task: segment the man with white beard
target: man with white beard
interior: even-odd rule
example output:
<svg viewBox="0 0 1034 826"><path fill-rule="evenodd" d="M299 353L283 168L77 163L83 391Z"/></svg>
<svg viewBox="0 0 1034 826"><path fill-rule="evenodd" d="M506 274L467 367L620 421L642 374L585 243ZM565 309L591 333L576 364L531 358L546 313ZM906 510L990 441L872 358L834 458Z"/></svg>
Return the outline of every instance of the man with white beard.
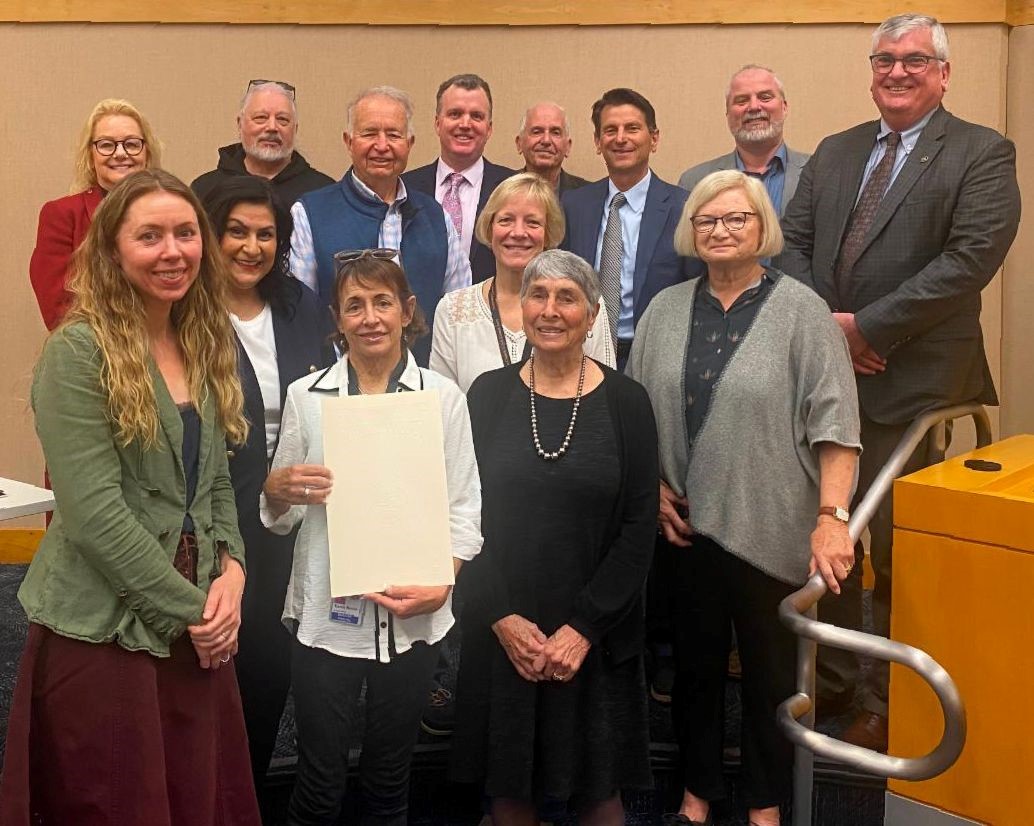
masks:
<svg viewBox="0 0 1034 826"><path fill-rule="evenodd" d="M769 68L752 64L743 67L732 76L726 95L726 114L729 129L735 140L735 151L689 168L679 179L679 185L689 192L706 175L719 170L736 169L759 179L764 184L780 218L793 195L802 169L810 156L790 149L783 142L783 129L788 107L783 84Z"/></svg>
<svg viewBox="0 0 1034 826"><path fill-rule="evenodd" d="M202 198L226 179L247 174L268 179L286 208L290 207L302 194L334 183L332 178L312 168L302 155L294 150L298 127L295 87L285 82L270 80L252 80L248 86L236 119L240 142L220 148L217 168L203 174L192 183L192 189Z"/></svg>

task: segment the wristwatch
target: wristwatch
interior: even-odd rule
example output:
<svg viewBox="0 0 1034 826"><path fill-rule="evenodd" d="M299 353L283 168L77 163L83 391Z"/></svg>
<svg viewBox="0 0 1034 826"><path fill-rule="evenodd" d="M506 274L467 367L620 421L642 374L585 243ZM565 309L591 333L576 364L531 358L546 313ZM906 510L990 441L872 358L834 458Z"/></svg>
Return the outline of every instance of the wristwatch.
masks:
<svg viewBox="0 0 1034 826"><path fill-rule="evenodd" d="M818 515L828 515L846 524L849 522L850 516L849 512L845 508L838 506L823 506L818 509Z"/></svg>

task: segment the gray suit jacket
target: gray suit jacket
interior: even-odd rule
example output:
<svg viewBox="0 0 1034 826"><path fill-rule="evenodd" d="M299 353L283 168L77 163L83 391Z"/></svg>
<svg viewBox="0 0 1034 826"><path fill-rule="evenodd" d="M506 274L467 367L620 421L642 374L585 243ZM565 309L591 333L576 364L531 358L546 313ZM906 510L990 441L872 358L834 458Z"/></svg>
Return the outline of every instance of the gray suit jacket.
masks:
<svg viewBox="0 0 1034 826"><path fill-rule="evenodd" d="M694 166L683 173L679 180L679 186L690 192L707 175L713 172L730 169L736 169L736 155L734 151ZM781 218L797 187L801 173L810 156L808 154L795 151L787 147L787 163L785 171L785 180L782 200L781 204L775 205L778 214Z"/></svg>
<svg viewBox="0 0 1034 826"><path fill-rule="evenodd" d="M1021 210L1013 143L992 129L963 121L938 107L880 205L858 261L840 284L834 274L841 244L880 125L876 120L824 139L806 167L782 223L786 247L774 265L812 285L834 311L852 312L864 338L888 362L884 374L857 377L861 407L873 421L903 425L925 410L971 400L998 404L985 356L980 322L981 292L998 271L1016 234Z"/></svg>

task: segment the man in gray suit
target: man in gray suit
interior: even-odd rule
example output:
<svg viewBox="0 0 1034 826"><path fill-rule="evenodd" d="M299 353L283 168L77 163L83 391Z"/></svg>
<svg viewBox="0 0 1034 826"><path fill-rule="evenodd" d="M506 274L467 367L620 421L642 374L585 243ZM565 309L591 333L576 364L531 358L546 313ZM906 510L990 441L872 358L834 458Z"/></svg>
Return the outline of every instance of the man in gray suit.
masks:
<svg viewBox="0 0 1034 826"><path fill-rule="evenodd" d="M847 338L858 383L863 447L857 492L863 495L914 418L924 411L973 400L992 405L998 401L984 352L980 322L981 292L1001 265L1017 231L1020 209L1013 143L991 129L958 119L940 105L951 76L945 29L932 17L903 13L884 22L873 34L871 94L882 117L824 139L807 165L783 221L786 249L775 265L810 284L826 300ZM881 635L889 634L891 569L892 509L888 497L870 523L871 558L876 577L873 598L874 628ZM843 739L872 748L886 749L887 665L877 663L865 687L862 711L845 733ZM819 660L819 712L828 714L849 707L858 671L855 657L834 650ZM839 598L827 597L819 609L822 619L856 629L861 626L860 564L855 565ZM928 464L931 445L921 445L904 471L909 473ZM821 501L822 510L837 510L818 519L844 518L847 502Z"/></svg>
<svg viewBox="0 0 1034 826"><path fill-rule="evenodd" d="M783 140L783 129L788 107L783 84L770 69L752 64L743 67L733 75L726 93L726 113L729 129L735 141L735 148L732 152L697 165L684 172L679 180L679 186L690 192L704 176L719 170L736 169L758 178L763 182L780 218L793 196L802 170L809 156L788 148Z"/></svg>

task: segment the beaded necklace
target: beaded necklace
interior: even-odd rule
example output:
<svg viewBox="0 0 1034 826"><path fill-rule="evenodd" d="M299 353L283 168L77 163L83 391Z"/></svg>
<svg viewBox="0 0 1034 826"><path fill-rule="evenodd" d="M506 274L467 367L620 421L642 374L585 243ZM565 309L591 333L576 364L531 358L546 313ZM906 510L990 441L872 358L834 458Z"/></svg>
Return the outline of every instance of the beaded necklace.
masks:
<svg viewBox="0 0 1034 826"><path fill-rule="evenodd" d="M529 358L530 392L530 413L533 442L537 453L540 458L547 461L555 461L564 456L569 447L576 421L582 395L586 370L587 357L583 354L581 360L580 372L570 420L562 443L558 450L550 452L544 450L539 439L535 399L535 392L534 351Z"/></svg>

